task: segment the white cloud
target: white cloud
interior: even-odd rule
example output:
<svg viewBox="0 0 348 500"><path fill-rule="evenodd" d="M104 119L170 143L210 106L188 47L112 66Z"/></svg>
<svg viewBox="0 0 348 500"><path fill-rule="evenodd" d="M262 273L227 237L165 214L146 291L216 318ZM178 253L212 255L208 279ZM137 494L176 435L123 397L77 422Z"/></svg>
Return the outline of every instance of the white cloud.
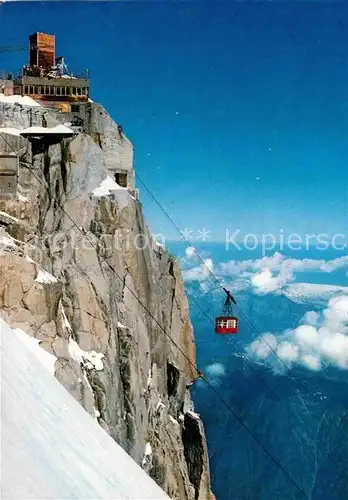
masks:
<svg viewBox="0 0 348 500"><path fill-rule="evenodd" d="M214 363L212 364L207 366L205 372L209 375L216 377L220 377L225 375L226 371L225 372L225 367L220 363Z"/></svg>
<svg viewBox="0 0 348 500"><path fill-rule="evenodd" d="M265 294L276 291L283 287L286 283L296 278L295 277L291 269L286 268L282 269L277 275L274 275L270 269L266 268L259 273L251 277L251 284L256 294Z"/></svg>
<svg viewBox="0 0 348 500"><path fill-rule="evenodd" d="M314 311L308 311L304 316L302 321L303 321L304 324L312 325L313 326L317 326L318 324L319 318L320 316L318 312Z"/></svg>
<svg viewBox="0 0 348 500"><path fill-rule="evenodd" d="M311 370L316 371L320 370L321 368L321 362L319 357L314 355L309 354L302 356L302 361L305 366Z"/></svg>
<svg viewBox="0 0 348 500"><path fill-rule="evenodd" d="M196 256L196 251L194 247L188 247L185 249L185 253L188 259L190 259Z"/></svg>
<svg viewBox="0 0 348 500"><path fill-rule="evenodd" d="M340 269L348 268L348 256L343 257L331 260L317 259L300 259L288 258L276 251L272 256L260 258L261 259L238 261L234 260L214 265L211 259L206 259L206 264L211 267L216 275L220 280L233 279L237 277L244 280L244 289L250 288L255 294L283 293L290 298L296 300L303 300L303 296L307 294L321 294L325 293L325 299L340 291L344 292L348 291L348 287L334 287L320 288L322 285L312 285L304 283L292 283L296 278L298 274L309 271L321 273L331 273ZM203 264L184 271L184 279L187 281L197 281L201 282L208 279L210 274ZM188 248L186 252L187 257L190 258L191 251Z"/></svg>
<svg viewBox="0 0 348 500"><path fill-rule="evenodd" d="M311 311L303 317L299 326L293 330L283 332L277 336L266 334L250 344L247 349L255 358L269 363L275 370L279 370L279 365L281 361L289 368L296 363L312 370L318 370L329 365L348 370L348 294L331 298L321 314ZM272 339L272 349L269 348L269 339Z"/></svg>
<svg viewBox="0 0 348 500"><path fill-rule="evenodd" d="M255 355L258 359L265 360L270 356L276 351L277 345L277 338L272 334L268 333L263 335L259 338L258 338L250 344L247 349L251 355Z"/></svg>
<svg viewBox="0 0 348 500"><path fill-rule="evenodd" d="M299 350L298 346L295 345L290 342L285 341L281 343L280 343L277 349L277 354L279 358L288 364L290 364L294 362L298 359L299 355Z"/></svg>
<svg viewBox="0 0 348 500"><path fill-rule="evenodd" d="M186 282L192 281L196 281L200 282L212 278L211 270L212 272L214 268L214 264L212 258L207 258L198 266L183 271L183 277Z"/></svg>
<svg viewBox="0 0 348 500"><path fill-rule="evenodd" d="M315 346L318 342L318 332L314 326L305 324L298 327L294 330L294 335L296 340L299 345L304 346Z"/></svg>
<svg viewBox="0 0 348 500"><path fill-rule="evenodd" d="M208 378L210 383L215 386L218 386L221 382L226 373L225 366L220 363L216 362L207 366L204 371Z"/></svg>

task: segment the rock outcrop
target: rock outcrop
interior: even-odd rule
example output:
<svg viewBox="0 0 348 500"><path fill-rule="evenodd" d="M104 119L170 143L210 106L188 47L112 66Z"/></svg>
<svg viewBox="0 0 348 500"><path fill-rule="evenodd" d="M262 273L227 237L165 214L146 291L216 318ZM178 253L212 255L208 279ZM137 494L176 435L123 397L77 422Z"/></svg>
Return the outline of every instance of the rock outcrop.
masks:
<svg viewBox="0 0 348 500"><path fill-rule="evenodd" d="M202 422L195 412L186 385L194 378L195 348L188 307L180 271L173 257L160 245L156 243L146 225L130 167L133 146L102 107L90 102L89 108L75 126L69 123L76 134L71 138L43 137L26 140L17 137L12 133L0 133L0 151L16 151L19 164L19 179L16 196L0 196L0 313L11 326L17 326L40 341L42 347L56 356L55 376L74 397L125 450L148 472L173 500L211 500L207 451ZM9 105L0 103L0 126L21 129L33 125L52 127L68 120L64 113L41 107L34 109L14 104ZM118 187L114 180L118 171L127 173L127 187ZM90 116L103 118L98 121L88 122Z"/></svg>

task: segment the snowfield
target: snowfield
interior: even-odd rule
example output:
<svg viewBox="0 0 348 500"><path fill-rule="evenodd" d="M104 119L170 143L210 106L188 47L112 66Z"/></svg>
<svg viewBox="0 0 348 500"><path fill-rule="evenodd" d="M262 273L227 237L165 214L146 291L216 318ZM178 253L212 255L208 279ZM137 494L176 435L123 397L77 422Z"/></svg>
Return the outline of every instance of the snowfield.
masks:
<svg viewBox="0 0 348 500"><path fill-rule="evenodd" d="M71 396L52 375L42 359L43 350L35 341L30 342L15 330L14 331L0 318L1 375L1 500L46 499L78 499L89 500L104 499L151 500L170 499L154 482Z"/></svg>

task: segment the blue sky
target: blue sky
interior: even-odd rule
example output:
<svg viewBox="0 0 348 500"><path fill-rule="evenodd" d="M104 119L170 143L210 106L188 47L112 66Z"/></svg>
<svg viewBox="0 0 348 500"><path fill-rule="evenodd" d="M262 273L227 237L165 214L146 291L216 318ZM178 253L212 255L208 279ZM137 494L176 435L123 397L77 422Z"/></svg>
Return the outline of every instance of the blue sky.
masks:
<svg viewBox="0 0 348 500"><path fill-rule="evenodd" d="M266 232L345 232L345 195L347 191L348 74L347 59L348 34L347 27L348 6L342 3L167 2L91 2L27 3L20 2L0 6L0 45L26 44L28 35L36 30L56 33L58 54L65 55L68 66L74 72L88 67L91 71L92 99L101 102L123 127L135 145L135 168L181 228L210 230L212 240L223 240L226 228L259 234ZM141 188L141 196L151 228L172 238L178 235ZM0 68L19 68L27 59L26 51L0 55Z"/></svg>

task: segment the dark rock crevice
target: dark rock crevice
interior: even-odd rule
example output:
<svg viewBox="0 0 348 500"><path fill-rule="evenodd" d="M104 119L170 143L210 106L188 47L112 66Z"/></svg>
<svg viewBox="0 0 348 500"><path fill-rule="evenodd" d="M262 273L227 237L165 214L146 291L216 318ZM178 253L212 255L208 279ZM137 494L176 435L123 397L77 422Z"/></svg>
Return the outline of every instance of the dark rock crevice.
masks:
<svg viewBox="0 0 348 500"><path fill-rule="evenodd" d="M180 372L174 365L169 362L167 362L167 389L168 397L175 397L177 393L179 381L180 379Z"/></svg>
<svg viewBox="0 0 348 500"><path fill-rule="evenodd" d="M190 481L195 490L195 500L199 500L199 494L201 479L203 473L204 453L204 449L200 427L199 420L188 413L186 413L184 419L184 426L182 432L182 437L184 448L184 453L187 465Z"/></svg>
<svg viewBox="0 0 348 500"><path fill-rule="evenodd" d="M135 430L135 424L133 415L135 414L134 401L134 395L132 390L131 365L132 339L128 331L122 330L122 333L118 333L119 359L119 367L121 386L122 386L123 406L125 415L126 427L126 431L127 451L133 448L136 433Z"/></svg>

